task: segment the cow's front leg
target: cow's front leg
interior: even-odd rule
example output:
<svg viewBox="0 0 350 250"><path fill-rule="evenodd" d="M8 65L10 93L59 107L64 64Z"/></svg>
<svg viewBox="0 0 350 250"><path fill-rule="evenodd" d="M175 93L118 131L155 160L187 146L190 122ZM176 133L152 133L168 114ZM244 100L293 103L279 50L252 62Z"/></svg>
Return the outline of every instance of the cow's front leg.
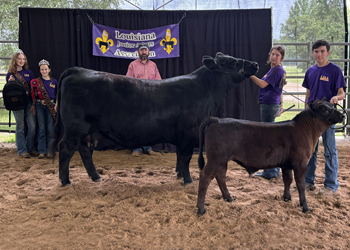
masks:
<svg viewBox="0 0 350 250"><path fill-rule="evenodd" d="M64 139L59 143L58 147L59 153L59 179L61 182L62 186L65 186L71 184L70 180L69 179L69 163L75 151L74 147L70 141L69 142L65 139Z"/></svg>
<svg viewBox="0 0 350 250"><path fill-rule="evenodd" d="M194 147L188 147L184 149L177 146L176 150L177 158L176 170L178 179L179 178L183 178L184 180L184 184L188 184L192 183L192 179L190 175L189 168L189 164L192 157Z"/></svg>
<svg viewBox="0 0 350 250"><path fill-rule="evenodd" d="M292 174L292 170L290 169L282 168L282 173L284 185L284 193L283 197L284 201L291 201L290 186L292 182L293 178Z"/></svg>
<svg viewBox="0 0 350 250"><path fill-rule="evenodd" d="M89 176L93 181L97 182L102 181L101 177L100 176L97 172L92 159L93 149L92 147L89 148L88 146L84 144L80 144L78 148L78 150L84 165Z"/></svg>
<svg viewBox="0 0 350 250"><path fill-rule="evenodd" d="M300 206L302 206L304 214L306 212L307 212L311 211L310 210L308 206L305 194L305 183L306 165L305 167L301 167L304 165L300 165L296 167L294 167L294 174L295 180L299 194Z"/></svg>
<svg viewBox="0 0 350 250"><path fill-rule="evenodd" d="M232 202L233 200L229 193L228 189L227 188L226 181L227 163L223 165L219 168L217 175L215 177L218 183L218 184L223 196L223 199L227 201L228 202Z"/></svg>

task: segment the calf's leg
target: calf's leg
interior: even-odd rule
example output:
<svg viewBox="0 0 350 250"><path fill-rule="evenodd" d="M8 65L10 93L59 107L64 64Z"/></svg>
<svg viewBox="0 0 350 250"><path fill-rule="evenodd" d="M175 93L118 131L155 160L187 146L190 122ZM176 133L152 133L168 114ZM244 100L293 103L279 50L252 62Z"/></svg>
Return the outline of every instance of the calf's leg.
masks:
<svg viewBox="0 0 350 250"><path fill-rule="evenodd" d="M222 193L223 197L223 199L227 201L228 202L232 202L233 200L229 193L228 189L227 188L226 181L227 163L225 164L219 168L218 172L215 178L216 178L218 184Z"/></svg>
<svg viewBox="0 0 350 250"><path fill-rule="evenodd" d="M284 185L284 193L283 197L284 201L291 201L290 186L292 182L293 178L292 174L292 170L290 169L282 168L282 172Z"/></svg>
<svg viewBox="0 0 350 250"><path fill-rule="evenodd" d="M310 210L308 206L305 194L305 180L306 166L304 167L301 165L294 167L294 175L299 195L300 206L302 206L303 210L303 212L307 212L310 211Z"/></svg>
<svg viewBox="0 0 350 250"><path fill-rule="evenodd" d="M78 150L84 165L90 178L94 181L97 182L102 181L102 180L100 176L97 172L92 159L93 150L92 146L90 149L87 145L83 144L80 144L78 148Z"/></svg>
<svg viewBox="0 0 350 250"><path fill-rule="evenodd" d="M196 212L200 215L203 215L205 212L204 206L206 193L209 185L212 179L217 175L217 171L215 171L216 166L214 165L209 164L209 161L208 164L201 170L200 175L198 192L197 205L198 211Z"/></svg>

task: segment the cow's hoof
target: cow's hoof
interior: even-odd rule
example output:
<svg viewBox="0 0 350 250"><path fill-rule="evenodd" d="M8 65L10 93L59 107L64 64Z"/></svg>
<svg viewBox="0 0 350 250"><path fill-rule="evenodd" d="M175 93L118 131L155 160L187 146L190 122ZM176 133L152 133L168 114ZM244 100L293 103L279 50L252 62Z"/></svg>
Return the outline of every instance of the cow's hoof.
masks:
<svg viewBox="0 0 350 250"><path fill-rule="evenodd" d="M202 209L198 208L197 214L200 216L205 214L206 210L204 208Z"/></svg>
<svg viewBox="0 0 350 250"><path fill-rule="evenodd" d="M308 208L303 208L303 213L308 213L312 211Z"/></svg>
<svg viewBox="0 0 350 250"><path fill-rule="evenodd" d="M285 202L291 201L293 199L289 198L283 198Z"/></svg>
<svg viewBox="0 0 350 250"><path fill-rule="evenodd" d="M223 199L227 202L232 202L233 200L234 199L230 196L229 198L225 198Z"/></svg>
<svg viewBox="0 0 350 250"><path fill-rule="evenodd" d="M71 182L69 181L67 182L61 182L62 186L63 187L72 185L71 184Z"/></svg>
<svg viewBox="0 0 350 250"><path fill-rule="evenodd" d="M191 178L188 180L184 180L184 185L187 185L192 183L193 182Z"/></svg>
<svg viewBox="0 0 350 250"><path fill-rule="evenodd" d="M177 172L177 179L179 179L183 178L183 175L179 172Z"/></svg>
<svg viewBox="0 0 350 250"><path fill-rule="evenodd" d="M98 178L98 179L92 181L97 182L102 182L104 180L102 178Z"/></svg>

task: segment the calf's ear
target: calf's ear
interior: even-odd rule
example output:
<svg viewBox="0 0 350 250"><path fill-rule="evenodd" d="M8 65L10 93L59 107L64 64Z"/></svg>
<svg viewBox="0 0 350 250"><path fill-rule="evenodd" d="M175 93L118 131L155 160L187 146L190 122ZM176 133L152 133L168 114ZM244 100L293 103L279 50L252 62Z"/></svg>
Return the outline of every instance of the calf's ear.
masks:
<svg viewBox="0 0 350 250"><path fill-rule="evenodd" d="M308 103L309 108L312 110L314 109L314 103L315 101Z"/></svg>
<svg viewBox="0 0 350 250"><path fill-rule="evenodd" d="M213 58L208 56L204 56L202 60L203 65L209 69L212 70L217 68L217 66L214 59Z"/></svg>

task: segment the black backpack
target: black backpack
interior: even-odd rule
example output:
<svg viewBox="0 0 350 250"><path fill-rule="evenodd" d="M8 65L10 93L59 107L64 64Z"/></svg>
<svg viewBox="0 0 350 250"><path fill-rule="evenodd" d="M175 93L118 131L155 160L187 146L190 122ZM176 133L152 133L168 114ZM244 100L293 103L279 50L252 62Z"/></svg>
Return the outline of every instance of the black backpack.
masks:
<svg viewBox="0 0 350 250"><path fill-rule="evenodd" d="M11 127L11 111L14 110L14 111L19 110L23 110L28 106L29 102L26 90L23 84L19 82L15 81L10 81L5 84L5 85L3 89L3 96L5 108L10 111L9 114L9 127Z"/></svg>
<svg viewBox="0 0 350 250"><path fill-rule="evenodd" d="M5 108L8 110L22 110L26 108L29 102L25 87L24 87L22 83L15 81L8 81L10 82L6 83L3 89L3 96Z"/></svg>

